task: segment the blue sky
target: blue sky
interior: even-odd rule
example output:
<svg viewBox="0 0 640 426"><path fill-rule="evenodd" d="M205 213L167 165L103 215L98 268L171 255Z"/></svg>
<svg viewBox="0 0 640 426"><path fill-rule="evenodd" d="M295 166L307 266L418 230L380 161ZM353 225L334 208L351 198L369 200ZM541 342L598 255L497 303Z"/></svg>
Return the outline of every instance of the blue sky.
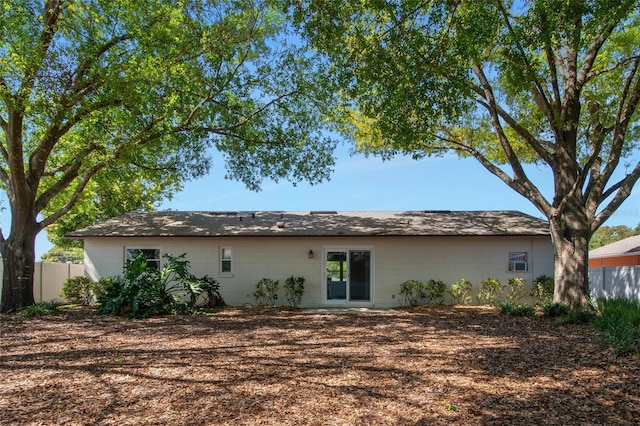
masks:
<svg viewBox="0 0 640 426"><path fill-rule="evenodd" d="M219 155L214 155L212 169L207 176L186 184L184 190L162 204L159 209L188 210L235 211L284 210L293 211L326 210L350 211L357 210L516 210L538 217L543 217L533 205L484 169L474 159L460 159L454 155L438 158L428 158L417 161L407 157L399 157L386 161L375 157L351 156L344 145L337 152L337 161L330 181L315 185L301 183L295 186L288 182L265 181L260 192L249 191L239 182L226 180L223 160ZM610 226L623 224L633 228L640 223L640 184L621 207L605 224ZM550 172L541 167L529 166L527 171L540 190L548 197L553 190ZM36 259L52 247L44 233L40 233L36 245ZM9 212L5 210L0 215L0 225L6 231L10 224Z"/></svg>

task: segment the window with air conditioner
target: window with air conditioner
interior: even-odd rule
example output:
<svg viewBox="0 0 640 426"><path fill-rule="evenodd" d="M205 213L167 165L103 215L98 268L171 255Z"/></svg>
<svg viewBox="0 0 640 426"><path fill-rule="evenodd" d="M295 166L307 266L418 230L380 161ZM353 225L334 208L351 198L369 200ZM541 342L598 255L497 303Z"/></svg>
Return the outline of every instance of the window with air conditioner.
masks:
<svg viewBox="0 0 640 426"><path fill-rule="evenodd" d="M508 271L513 272L528 272L528 262L527 257L528 257L526 252L510 252L509 255L508 267Z"/></svg>

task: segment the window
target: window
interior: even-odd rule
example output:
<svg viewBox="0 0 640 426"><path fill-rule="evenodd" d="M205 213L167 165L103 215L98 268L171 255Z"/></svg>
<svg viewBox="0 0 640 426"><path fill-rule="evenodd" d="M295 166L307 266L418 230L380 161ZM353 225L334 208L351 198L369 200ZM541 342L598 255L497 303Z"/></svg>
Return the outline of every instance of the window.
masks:
<svg viewBox="0 0 640 426"><path fill-rule="evenodd" d="M510 252L509 254L508 271L517 272L524 272L528 271L528 267L527 254L526 252Z"/></svg>
<svg viewBox="0 0 640 426"><path fill-rule="evenodd" d="M231 248L227 247L220 247L220 274L232 274L232 253Z"/></svg>
<svg viewBox="0 0 640 426"><path fill-rule="evenodd" d="M154 248L126 248L125 253L125 261L132 260L137 253L142 253L146 256L147 260L147 266L159 270L161 267L160 249Z"/></svg>

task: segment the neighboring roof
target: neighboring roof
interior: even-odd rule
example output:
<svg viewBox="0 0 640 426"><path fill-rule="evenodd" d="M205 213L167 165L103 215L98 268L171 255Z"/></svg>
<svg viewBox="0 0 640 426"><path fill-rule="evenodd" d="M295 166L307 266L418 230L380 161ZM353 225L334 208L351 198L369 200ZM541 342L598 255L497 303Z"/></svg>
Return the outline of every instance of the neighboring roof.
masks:
<svg viewBox="0 0 640 426"><path fill-rule="evenodd" d="M469 236L538 235L549 235L548 226L546 221L515 211L417 211L395 212L281 212L277 211L261 212L189 212L164 211L160 212L132 212L68 234L67 238L82 239L89 237L148 237L159 236L165 237L257 236L442 236L465 235Z"/></svg>
<svg viewBox="0 0 640 426"><path fill-rule="evenodd" d="M640 236L633 236L589 251L589 258L597 258L617 256L631 255L640 253Z"/></svg>

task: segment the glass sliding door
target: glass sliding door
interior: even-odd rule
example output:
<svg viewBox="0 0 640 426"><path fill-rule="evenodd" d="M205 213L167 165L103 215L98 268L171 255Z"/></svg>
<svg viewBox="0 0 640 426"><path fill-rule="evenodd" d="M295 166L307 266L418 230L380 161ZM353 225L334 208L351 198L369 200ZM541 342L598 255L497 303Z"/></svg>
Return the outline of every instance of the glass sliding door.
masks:
<svg viewBox="0 0 640 426"><path fill-rule="evenodd" d="M325 262L326 296L327 303L336 302L342 302L365 303L371 301L371 250L363 250L338 249L326 251Z"/></svg>
<svg viewBox="0 0 640 426"><path fill-rule="evenodd" d="M367 250L349 251L349 254L349 300L352 301L358 301L362 302L366 301L370 301L370 292L371 258L371 252Z"/></svg>
<svg viewBox="0 0 640 426"><path fill-rule="evenodd" d="M328 251L326 259L326 271L327 293L327 300L334 301L345 301L347 297L347 278L348 274L347 253L346 251Z"/></svg>

